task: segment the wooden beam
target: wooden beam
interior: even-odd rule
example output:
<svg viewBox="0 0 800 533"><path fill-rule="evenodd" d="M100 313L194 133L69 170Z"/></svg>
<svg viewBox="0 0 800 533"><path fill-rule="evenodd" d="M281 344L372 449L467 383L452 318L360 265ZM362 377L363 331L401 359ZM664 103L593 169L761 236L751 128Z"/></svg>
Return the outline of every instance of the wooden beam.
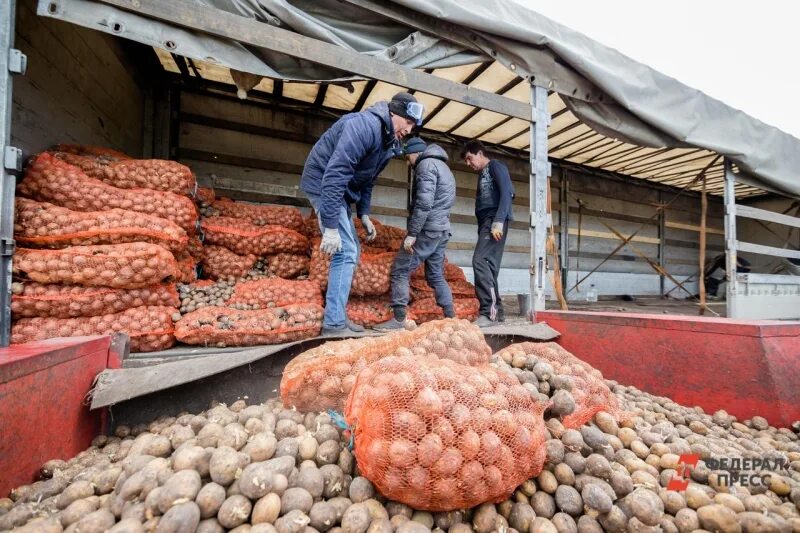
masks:
<svg viewBox="0 0 800 533"><path fill-rule="evenodd" d="M357 75L382 81L510 116L530 120L530 108L528 104L489 92L476 89L422 72L273 26L257 20L186 0L173 0L166 2L159 0L100 0L105 3L146 17L156 19L196 31L232 40L246 45L255 46Z"/></svg>
<svg viewBox="0 0 800 533"><path fill-rule="evenodd" d="M758 208L737 204L735 207L735 213L737 217L742 217L780 224L790 226L796 228L800 228L800 218L774 212Z"/></svg>

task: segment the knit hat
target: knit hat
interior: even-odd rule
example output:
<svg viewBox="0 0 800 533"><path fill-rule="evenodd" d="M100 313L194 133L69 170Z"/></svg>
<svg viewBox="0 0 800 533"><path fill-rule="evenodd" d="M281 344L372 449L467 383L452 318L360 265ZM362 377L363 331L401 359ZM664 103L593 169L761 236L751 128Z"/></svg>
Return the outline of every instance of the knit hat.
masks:
<svg viewBox="0 0 800 533"><path fill-rule="evenodd" d="M406 142L404 147L403 154L406 155L423 152L427 146L425 142L421 138L417 137L412 137Z"/></svg>
<svg viewBox="0 0 800 533"><path fill-rule="evenodd" d="M421 124L422 118L422 112L421 105L419 105L420 111L416 117L409 112L409 103L418 103L415 97L409 93L405 92L400 92L393 96L388 105L390 112L410 120L414 121L417 125Z"/></svg>

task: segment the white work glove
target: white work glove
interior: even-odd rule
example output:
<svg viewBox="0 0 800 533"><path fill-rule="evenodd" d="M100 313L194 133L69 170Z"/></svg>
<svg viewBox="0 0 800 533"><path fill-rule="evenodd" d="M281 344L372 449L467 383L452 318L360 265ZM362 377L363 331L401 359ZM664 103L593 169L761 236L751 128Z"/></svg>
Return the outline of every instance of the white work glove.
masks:
<svg viewBox="0 0 800 533"><path fill-rule="evenodd" d="M502 238L503 234L503 230L504 222L493 222L491 229L491 234L494 239L498 241Z"/></svg>
<svg viewBox="0 0 800 533"><path fill-rule="evenodd" d="M366 237L367 242L373 241L377 235L377 232L375 227L368 215L362 215L360 219L362 223L367 234L367 239Z"/></svg>
<svg viewBox="0 0 800 533"><path fill-rule="evenodd" d="M408 235L404 240L403 244L403 248L409 253L414 253L413 245L414 245L416 241L416 236L412 236Z"/></svg>
<svg viewBox="0 0 800 533"><path fill-rule="evenodd" d="M342 249L341 237L337 228L325 228L322 238L320 249L324 253L331 256L338 252Z"/></svg>

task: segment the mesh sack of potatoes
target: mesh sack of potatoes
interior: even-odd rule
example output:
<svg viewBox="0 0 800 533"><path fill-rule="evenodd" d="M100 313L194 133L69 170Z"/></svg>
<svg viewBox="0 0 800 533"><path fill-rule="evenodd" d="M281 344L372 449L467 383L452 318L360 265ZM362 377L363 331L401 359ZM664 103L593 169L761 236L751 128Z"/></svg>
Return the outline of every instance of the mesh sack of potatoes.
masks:
<svg viewBox="0 0 800 533"><path fill-rule="evenodd" d="M445 258L444 267L444 275L446 280L450 282L453 281L467 281L463 270L458 266L451 263ZM425 265L421 264L412 274L412 279L425 279Z"/></svg>
<svg viewBox="0 0 800 533"><path fill-rule="evenodd" d="M29 318L19 320L12 325L12 344L18 344L51 338L102 335L109 335L115 333L126 333L130 338L130 352L149 352L167 349L175 344L173 317L179 316L177 308L164 306L142 306L115 313L88 317L70 318Z"/></svg>
<svg viewBox="0 0 800 533"><path fill-rule="evenodd" d="M238 278L242 277L252 270L258 260L257 256L252 254L244 255L239 255L231 251L224 247L219 246L205 245L203 248L202 271L203 275L213 280L223 279Z"/></svg>
<svg viewBox="0 0 800 533"><path fill-rule="evenodd" d="M101 156L91 156L74 154L67 152L51 152L53 156L69 164L77 167L84 172L87 176L98 179L103 179L105 175L104 168L109 164L116 160Z"/></svg>
<svg viewBox="0 0 800 533"><path fill-rule="evenodd" d="M372 216L371 220L376 229L376 237L371 241L367 241L367 234L360 220L355 220L356 231L361 243L366 244L372 247L385 250L398 251L406 235L406 230L381 223Z"/></svg>
<svg viewBox="0 0 800 533"><path fill-rule="evenodd" d="M100 287L88 287L42 284L34 282L16 284L11 304L12 315L15 319L40 317L45 318L70 318L94 316L121 312L127 309L144 306L164 306L176 308L181 304L174 284L158 284L138 289L119 289Z"/></svg>
<svg viewBox="0 0 800 533"><path fill-rule="evenodd" d="M310 256L303 254L280 253L278 254L269 255L264 258L266 266L266 271L278 277L288 279L295 278L301 275L309 274Z"/></svg>
<svg viewBox="0 0 800 533"><path fill-rule="evenodd" d="M346 421L354 428L356 457L360 472L387 498L404 503L417 510L446 511L467 508L488 502L496 503L508 498L520 484L541 472L546 456L546 432L543 416L544 404L535 401L527 390L512 376L489 365L472 367L433 357L400 355L386 357L370 365L359 374L347 402Z"/></svg>
<svg viewBox="0 0 800 533"><path fill-rule="evenodd" d="M366 338L329 342L300 354L287 364L283 373L280 389L281 396L285 404L301 411L308 411L334 409L340 411L344 408L345 402L359 372L369 364L402 348L410 354L447 358L462 364L476 365L489 363L491 351L478 327L466 321L450 319L430 322L415 329L396 332L379 338Z"/></svg>
<svg viewBox="0 0 800 533"><path fill-rule="evenodd" d="M395 254L391 252L384 252L379 254L370 254L362 253L358 259L354 274L350 292L351 296L379 296L389 292L391 285L391 269ZM313 241L309 269L309 279L316 281L324 292L327 287L331 258L319 249L319 239Z"/></svg>
<svg viewBox="0 0 800 533"><path fill-rule="evenodd" d="M195 194L195 201L199 206L204 207L208 207L212 205L216 199L216 195L213 187L198 187Z"/></svg>
<svg viewBox="0 0 800 533"><path fill-rule="evenodd" d="M310 338L320 334L323 310L318 304L293 304L278 308L255 310L238 310L225 307L206 307L183 316L175 325L175 334L177 339L185 344L223 347L230 346L248 346L268 344L280 344Z"/></svg>
<svg viewBox="0 0 800 533"><path fill-rule="evenodd" d="M47 250L18 248L14 254L13 271L19 275L23 274L30 280L42 283L60 283L87 286L99 286L117 288L143 288L173 278L177 273L177 264L172 253L160 246L147 243L128 243L112 245L79 246L56 250Z"/></svg>
<svg viewBox="0 0 800 533"><path fill-rule="evenodd" d="M315 212L312 210L308 217L303 219L303 230L301 231L307 238L312 239L318 239L321 237L321 233L318 218Z"/></svg>
<svg viewBox="0 0 800 533"><path fill-rule="evenodd" d="M182 283L191 283L197 280L197 267L198 261L190 254L186 251L175 254L176 266L177 271L175 277L175 281Z"/></svg>
<svg viewBox="0 0 800 533"><path fill-rule="evenodd" d="M373 297L351 297L347 303L346 308L347 317L351 321L365 327L372 327L378 324L386 321L392 318L393 312L388 298L371 296Z"/></svg>
<svg viewBox="0 0 800 533"><path fill-rule="evenodd" d="M202 241L195 235L191 235L188 240L186 249L187 253L199 262L202 261L204 254L204 247Z"/></svg>
<svg viewBox="0 0 800 533"><path fill-rule="evenodd" d="M245 310L273 308L298 303L313 303L321 306L323 302L318 284L312 281L304 280L289 280L278 278L270 278L236 283L232 297L226 302L227 306Z"/></svg>
<svg viewBox="0 0 800 533"><path fill-rule="evenodd" d="M50 248L61 248L69 246L107 244L116 244L130 242L147 242L160 245L174 252L184 249L188 243L188 237L184 230L171 221L142 213L120 209L113 209L105 211L85 212L74 211L48 203L18 197L15 201L15 214L14 233L18 244L24 246Z"/></svg>
<svg viewBox="0 0 800 533"><path fill-rule="evenodd" d="M299 209L289 206L256 205L225 199L220 199L213 202L212 206L212 212L220 216L244 219L258 226L272 225L285 227L298 232L303 233L305 226L305 222Z"/></svg>
<svg viewBox="0 0 800 533"><path fill-rule="evenodd" d="M439 320L444 318L444 314L442 309L436 302L435 298L432 297L419 300L415 300L408 308L409 318L420 324L435 320ZM454 310L457 318L472 321L477 319L479 311L479 301L475 298L461 298L453 300Z"/></svg>
<svg viewBox="0 0 800 533"><path fill-rule="evenodd" d="M102 168L103 176L97 178L116 187L124 189L148 189L184 195L190 195L194 194L196 187L195 177L190 168L176 161L155 159L129 159L110 163Z"/></svg>
<svg viewBox="0 0 800 533"><path fill-rule="evenodd" d="M447 281L454 299L467 299L476 297L475 288L472 284L465 280ZM410 293L412 300L420 300L433 297L435 293L425 279L412 279L410 282Z"/></svg>
<svg viewBox="0 0 800 533"><path fill-rule="evenodd" d="M243 219L228 217L215 217L202 220L202 227L205 237L205 242L209 244L223 246L240 255L254 254L258 256L281 253L307 253L309 244L305 236L293 230L278 226L260 226Z"/></svg>
<svg viewBox="0 0 800 533"><path fill-rule="evenodd" d="M100 158L110 161L114 161L132 159L132 157L120 151L109 148L89 145L71 144L57 144L52 151L84 156Z"/></svg>
<svg viewBox="0 0 800 533"><path fill-rule="evenodd" d="M496 356L515 367L522 367L534 373L540 381L551 383L550 390L552 400L550 408L553 415L560 416L564 427L573 429L578 428L590 420L597 412L604 411L610 414L619 422L627 418L628 414L620 407L618 399L605 382L600 371L576 357L554 342L541 343L525 342L511 345L498 352Z"/></svg>
<svg viewBox="0 0 800 533"><path fill-rule="evenodd" d="M190 198L169 192L146 189L122 189L88 176L78 168L56 158L51 153L41 153L28 164L24 178L17 187L17 192L21 196L40 201L47 202L76 211L102 211L117 208L143 213L170 220L188 232L195 233L198 217L198 210Z"/></svg>

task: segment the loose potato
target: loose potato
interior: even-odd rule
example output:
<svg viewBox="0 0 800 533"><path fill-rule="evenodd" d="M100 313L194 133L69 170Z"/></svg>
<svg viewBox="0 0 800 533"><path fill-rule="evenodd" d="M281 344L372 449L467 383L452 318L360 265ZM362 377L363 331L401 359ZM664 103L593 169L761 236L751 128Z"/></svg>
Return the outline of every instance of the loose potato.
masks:
<svg viewBox="0 0 800 533"><path fill-rule="evenodd" d="M196 533L224 533L225 529L220 525L216 518L212 518L203 520L199 523L197 528Z"/></svg>
<svg viewBox="0 0 800 533"><path fill-rule="evenodd" d="M697 510L697 516L700 522L701 527L709 531L728 531L733 532L740 531L741 527L738 522L736 513L726 506L719 504L713 504L703 507Z"/></svg>
<svg viewBox="0 0 800 533"><path fill-rule="evenodd" d="M368 509L362 504L352 504L345 512L341 520L341 526L344 533L365 533L369 527L371 520Z"/></svg>
<svg viewBox="0 0 800 533"><path fill-rule="evenodd" d="M109 529L115 524L116 520L115 516L109 511L105 509L100 509L86 515L73 525L76 531L83 533L103 533Z"/></svg>
<svg viewBox="0 0 800 533"><path fill-rule="evenodd" d="M190 500L189 502L179 503L172 506L166 511L159 521L157 529L157 533L193 533L196 529L200 521L200 510L197 504Z"/></svg>
<svg viewBox="0 0 800 533"><path fill-rule="evenodd" d="M369 480L363 477L355 477L350 484L349 493L350 500L356 503L360 503L373 497L375 493L375 488Z"/></svg>
<svg viewBox="0 0 800 533"><path fill-rule="evenodd" d="M394 527L391 522L388 518L374 519L367 530L367 533L392 533L395 531Z"/></svg>
<svg viewBox="0 0 800 533"><path fill-rule="evenodd" d="M210 482L203 486L198 493L195 500L200 510L201 519L207 519L216 516L222 504L226 498L226 492L224 487L214 482Z"/></svg>
<svg viewBox="0 0 800 533"><path fill-rule="evenodd" d="M512 507L508 520L511 527L519 531L523 531L528 532L536 516L533 509L530 505L522 503L515 503Z"/></svg>
<svg viewBox="0 0 800 533"><path fill-rule="evenodd" d="M55 517L39 517L32 520L25 525L14 529L15 532L20 533L60 533L63 531L60 521Z"/></svg>
<svg viewBox="0 0 800 533"><path fill-rule="evenodd" d="M158 504L158 508L162 513L166 513L168 509L174 505L187 501L194 501L200 490L202 485L200 476L196 470L181 470L171 476L161 488L161 493ZM199 507L198 510L198 518L197 522L199 522ZM189 513L184 510L183 513Z"/></svg>
<svg viewBox="0 0 800 533"><path fill-rule="evenodd" d="M186 470L196 470L201 477L205 477L209 475L210 462L211 454L205 449L199 446L187 446L179 449L174 452L172 456L172 467L175 471Z"/></svg>
<svg viewBox="0 0 800 533"><path fill-rule="evenodd" d="M294 510L299 510L307 515L313 505L314 499L306 489L298 487L293 487L287 489L281 497L281 515L286 514Z"/></svg>
<svg viewBox="0 0 800 533"><path fill-rule="evenodd" d="M314 503L308 515L310 520L309 525L321 532L325 532L334 527L338 522L337 509L328 502L319 502Z"/></svg>
<svg viewBox="0 0 800 533"><path fill-rule="evenodd" d="M244 447L243 452L249 455L252 462L260 462L265 461L273 457L277 448L277 441L275 437L265 432L261 432L252 436Z"/></svg>
<svg viewBox="0 0 800 533"><path fill-rule="evenodd" d="M250 533L278 533L278 531L274 525L266 523L262 523L251 526Z"/></svg>
<svg viewBox="0 0 800 533"><path fill-rule="evenodd" d="M274 474L273 470L269 468L267 464L263 463L252 463L244 468L238 481L239 489L243 495L254 501L268 494L273 488L272 482Z"/></svg>
<svg viewBox="0 0 800 533"><path fill-rule="evenodd" d="M497 517L498 516L494 505L486 503L480 506L476 509L473 515L472 522L473 527L477 533L489 533L495 530Z"/></svg>
<svg viewBox="0 0 800 533"><path fill-rule="evenodd" d="M249 517L252 509L252 505L248 499L241 495L233 495L224 501L218 512L217 517L219 524L226 528L230 529L238 526L245 522Z"/></svg>
<svg viewBox="0 0 800 533"><path fill-rule="evenodd" d="M301 468L291 484L290 485L294 487L299 487L308 491L314 500L321 498L323 494L325 486L325 481L323 472L317 468L315 464L311 462L311 467L307 468ZM352 483L351 485L351 495L352 493Z"/></svg>
<svg viewBox="0 0 800 533"><path fill-rule="evenodd" d="M304 532L309 523L310 519L301 510L294 510L279 519L275 522L275 529L280 533L299 533Z"/></svg>
<svg viewBox="0 0 800 533"><path fill-rule="evenodd" d="M251 520L252 524L267 523L273 524L279 516L281 511L281 497L273 492L264 496L257 501L253 508Z"/></svg>
<svg viewBox="0 0 800 533"><path fill-rule="evenodd" d="M333 498L342 494L344 479L344 473L339 465L329 464L321 466L320 471L322 474L324 483L323 492L323 498L328 499Z"/></svg>
<svg viewBox="0 0 800 533"><path fill-rule="evenodd" d="M98 501L86 498L75 500L60 513L60 521L63 527L67 527L73 523L77 522L84 516L98 509Z"/></svg>
<svg viewBox="0 0 800 533"><path fill-rule="evenodd" d="M94 495L94 488L90 481L80 480L69 485L56 499L56 505L59 509L63 509L69 506L74 501Z"/></svg>
<svg viewBox="0 0 800 533"><path fill-rule="evenodd" d="M402 524L396 529L396 533L426 533L431 531L431 529L420 523L412 520L406 522Z"/></svg>
<svg viewBox="0 0 800 533"><path fill-rule="evenodd" d="M337 462L339 458L341 446L338 440L329 440L320 444L316 454L316 461L318 465L333 464Z"/></svg>
<svg viewBox="0 0 800 533"><path fill-rule="evenodd" d="M235 449L228 447L221 447L214 451L210 459L209 468L209 473L212 480L217 483L226 487L232 483L238 476L243 465L242 457Z"/></svg>
<svg viewBox="0 0 800 533"><path fill-rule="evenodd" d="M649 490L643 488L639 488L627 496L625 499L635 517L640 520L643 524L651 526L657 526L664 514L664 504L657 494Z"/></svg>
<svg viewBox="0 0 800 533"><path fill-rule="evenodd" d="M555 501L551 495L544 492L538 491L533 496L531 499L531 505L536 513L537 517L552 518L556 512L556 506Z"/></svg>
<svg viewBox="0 0 800 533"><path fill-rule="evenodd" d="M144 527L140 521L130 518L126 518L116 523L112 528L108 530L111 533L145 533Z"/></svg>
<svg viewBox="0 0 800 533"><path fill-rule="evenodd" d="M567 485L559 485L555 493L555 500L558 507L564 512L574 517L579 516L583 511L583 501L581 495L574 487Z"/></svg>

